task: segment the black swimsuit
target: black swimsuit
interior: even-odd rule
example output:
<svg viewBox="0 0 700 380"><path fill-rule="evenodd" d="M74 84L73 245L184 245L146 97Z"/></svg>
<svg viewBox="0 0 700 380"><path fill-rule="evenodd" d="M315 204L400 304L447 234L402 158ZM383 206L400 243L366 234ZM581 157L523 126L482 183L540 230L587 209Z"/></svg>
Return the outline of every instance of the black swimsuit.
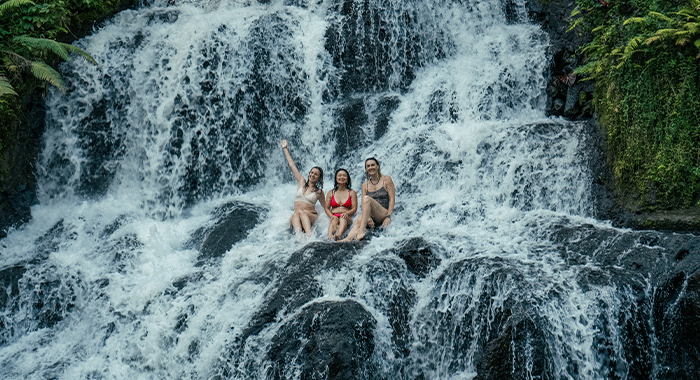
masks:
<svg viewBox="0 0 700 380"><path fill-rule="evenodd" d="M382 206L386 209L388 210L390 201L388 193L384 187L383 187L373 192L371 192L367 191L367 195L374 199L375 200Z"/></svg>

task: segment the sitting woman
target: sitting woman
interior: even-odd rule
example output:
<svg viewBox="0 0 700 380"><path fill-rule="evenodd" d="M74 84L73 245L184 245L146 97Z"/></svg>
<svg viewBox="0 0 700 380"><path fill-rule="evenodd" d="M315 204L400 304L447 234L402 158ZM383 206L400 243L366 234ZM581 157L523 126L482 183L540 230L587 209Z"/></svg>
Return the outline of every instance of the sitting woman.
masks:
<svg viewBox="0 0 700 380"><path fill-rule="evenodd" d="M294 213L289 222L297 234L301 234L302 230L305 232L307 237L311 237L311 227L318 217L315 205L316 201L320 200L321 204L325 205L325 197L322 189L323 185L323 170L319 167L313 167L309 173L307 181L296 168L288 149L286 140L282 140L282 148L288 163L298 183L298 186L294 200Z"/></svg>
<svg viewBox="0 0 700 380"><path fill-rule="evenodd" d="M362 184L362 211L360 216L346 237L343 241L360 240L365 236L367 227L373 227L380 224L384 228L388 226L391 220L391 215L394 208L395 200L395 187L393 181L390 176L381 174L380 165L376 158L371 157L365 161L366 177L369 179Z"/></svg>
<svg viewBox="0 0 700 380"><path fill-rule="evenodd" d="M328 240L339 240L347 228L357 210L357 193L351 189L351 180L348 171L341 168L336 171L334 181L334 189L328 192L326 198L325 212L329 216L330 220L328 231Z"/></svg>

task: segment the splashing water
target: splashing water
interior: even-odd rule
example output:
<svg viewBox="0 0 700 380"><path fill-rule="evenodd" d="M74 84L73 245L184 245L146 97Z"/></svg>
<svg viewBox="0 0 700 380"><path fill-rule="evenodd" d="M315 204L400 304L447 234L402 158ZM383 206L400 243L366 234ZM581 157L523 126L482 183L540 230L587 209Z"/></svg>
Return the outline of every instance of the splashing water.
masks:
<svg viewBox="0 0 700 380"><path fill-rule="evenodd" d="M342 266L314 273L320 296L309 302L354 300L376 320L369 378L474 379L487 345L505 324L513 331L508 353L519 363L510 370L514 377L565 379L624 378L629 369L617 324L635 295L608 285L580 286L579 278L597 267L587 260L572 266L551 236L561 226L593 225L610 230L606 224L595 220L583 125L544 117L547 35L528 21L524 2L395 0L387 1L274 1L264 4L247 1L182 2L122 12L95 33L77 42L100 63L75 62L62 68L70 91L49 96L45 147L37 164L40 203L32 209L33 221L3 240L0 261L8 296L1 299L0 373L3 379L90 378L271 378L269 349L276 332L296 310L284 310L234 354L230 354L284 273L289 258L310 242L292 236L288 228L295 185L278 144L285 138L302 174L317 164L326 171L325 191L331 190L335 168L347 167L359 192L365 157L375 156L397 185L397 205L391 227L358 249ZM199 230L217 224L217 211L229 204L247 204L255 211L248 234L215 260L204 261L193 240ZM423 278L407 272L393 249L408 237L422 237L436 251L441 263ZM321 214L311 242L322 240L329 221ZM398 317L409 327L400 340L391 332ZM302 377L293 361L282 371L287 379ZM395 306L397 293L412 301Z"/></svg>

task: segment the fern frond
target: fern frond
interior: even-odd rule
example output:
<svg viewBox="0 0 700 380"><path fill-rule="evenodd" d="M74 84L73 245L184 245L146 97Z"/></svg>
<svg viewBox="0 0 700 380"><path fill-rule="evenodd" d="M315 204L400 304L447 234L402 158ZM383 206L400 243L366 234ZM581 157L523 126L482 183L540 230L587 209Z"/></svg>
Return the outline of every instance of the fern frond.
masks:
<svg viewBox="0 0 700 380"><path fill-rule="evenodd" d="M0 75L0 97L1 97L5 95L13 95L17 96L18 95L14 90L14 89L10 83L5 77Z"/></svg>
<svg viewBox="0 0 700 380"><path fill-rule="evenodd" d="M24 36L20 36L14 37L14 41L21 43L28 47L32 49L36 49L53 52L64 60L70 61L70 58L66 49L62 47L60 43L50 39L40 38L36 38L23 35Z"/></svg>
<svg viewBox="0 0 700 380"><path fill-rule="evenodd" d="M675 33L678 30L676 29L660 29L655 32L655 35L661 37L661 38L665 38L672 37Z"/></svg>
<svg viewBox="0 0 700 380"><path fill-rule="evenodd" d="M31 67L31 73L37 78L43 81L45 81L55 86L65 93L65 89L63 81L59 73L55 70L46 64L41 62L32 62Z"/></svg>
<svg viewBox="0 0 700 380"><path fill-rule="evenodd" d="M70 44L62 43L58 43L69 53L76 54L83 57L89 61L91 63L97 65L96 61L91 55L80 48L76 46Z"/></svg>
<svg viewBox="0 0 700 380"><path fill-rule="evenodd" d="M659 36L653 36L645 40L645 44L649 45L650 44L657 41L661 40L661 37Z"/></svg>
<svg viewBox="0 0 700 380"><path fill-rule="evenodd" d="M68 53L76 54L85 58L90 62L94 64L97 64L93 57L83 50L73 45L55 41L50 39L29 37L30 36L18 36L14 38L14 40L31 48L53 52L65 61L72 61Z"/></svg>
<svg viewBox="0 0 700 380"><path fill-rule="evenodd" d="M601 64L600 61L592 61L583 66L580 66L574 69L573 72L574 73L578 75L584 75L584 76L596 73L598 66Z"/></svg>
<svg viewBox="0 0 700 380"><path fill-rule="evenodd" d="M30 0L8 0L1 4L0 5L0 14L4 12L5 10L23 5L31 5L36 4Z"/></svg>
<svg viewBox="0 0 700 380"><path fill-rule="evenodd" d="M623 25L626 26L630 24L647 24L647 22L646 18L638 17L633 17L628 19L623 22Z"/></svg>
<svg viewBox="0 0 700 380"><path fill-rule="evenodd" d="M629 56L637 50L644 39L642 36L637 36L629 41L624 50L624 52L625 56Z"/></svg>
<svg viewBox="0 0 700 380"><path fill-rule="evenodd" d="M697 48L700 50L700 39L696 39L698 40L695 40L694 44L696 47Z"/></svg>
<svg viewBox="0 0 700 380"><path fill-rule="evenodd" d="M648 14L648 15L657 19L671 23L674 21L669 17L663 14L656 12L650 11Z"/></svg>

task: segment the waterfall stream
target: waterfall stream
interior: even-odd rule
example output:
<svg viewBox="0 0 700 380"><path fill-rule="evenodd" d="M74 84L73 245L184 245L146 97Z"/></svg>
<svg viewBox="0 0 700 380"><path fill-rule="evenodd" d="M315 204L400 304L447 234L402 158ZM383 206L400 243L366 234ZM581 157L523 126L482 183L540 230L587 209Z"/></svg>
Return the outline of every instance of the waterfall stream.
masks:
<svg viewBox="0 0 700 380"><path fill-rule="evenodd" d="M370 379L472 379L478 376L495 341L505 346L513 379L635 379L640 354L650 378L666 378L650 313L632 312L653 301L654 285L647 277L629 275L627 283L612 281L620 264L603 265L592 257L625 239L620 255L635 249L664 253L662 244L650 244L638 233L614 228L596 219L585 124L545 116L548 36L528 19L524 1L440 0L274 0L268 1L155 1L149 7L124 11L76 43L96 59L98 66L78 59L61 67L69 90L48 96L44 148L37 163L40 203L32 208L32 221L1 240L0 264L6 296L0 293L0 377L4 379L217 379L328 378L329 372L305 373L302 352L275 360L280 338L305 340L285 330L303 310L351 300L372 322L372 345L354 376ZM352 245L326 242L327 217L322 212L311 239L297 237L288 229L296 184L279 146L283 138L303 175L316 165L325 169L325 191L332 189L335 169L347 168L358 193L364 177L364 159L374 155L397 186L397 205L390 227L365 242ZM232 210L243 210L245 236L219 254L204 258L201 240ZM286 301L259 329L252 329L275 294L286 294L280 282L300 278L316 283L313 297ZM396 252L415 237L436 259L428 271L413 274ZM628 320L638 323L648 350L641 354L625 345ZM336 253L337 265L324 265L314 248ZM294 266L304 254L319 261Z"/></svg>

